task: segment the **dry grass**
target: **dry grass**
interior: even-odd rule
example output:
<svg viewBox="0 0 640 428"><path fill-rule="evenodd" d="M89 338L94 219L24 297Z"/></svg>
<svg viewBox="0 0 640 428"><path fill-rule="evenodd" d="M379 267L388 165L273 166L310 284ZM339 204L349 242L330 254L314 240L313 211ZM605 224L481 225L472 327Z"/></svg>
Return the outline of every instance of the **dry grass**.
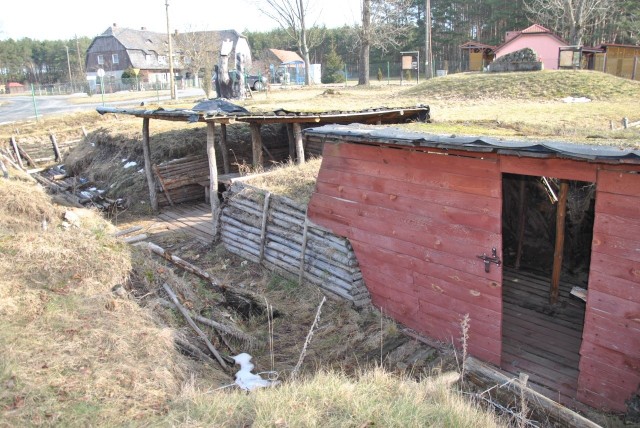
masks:
<svg viewBox="0 0 640 428"><path fill-rule="evenodd" d="M357 376L351 377L339 372L321 370L309 379L289 382L275 389L260 390L249 395L238 392L217 392L203 395L200 391L186 391L178 408L168 414L177 426L209 426L232 427L236 426L279 427L362 427L369 426L392 427L491 427L502 426L499 422L446 387L438 377L418 381L393 375L381 368L362 372Z"/></svg>
<svg viewBox="0 0 640 428"><path fill-rule="evenodd" d="M247 180L246 183L266 190L272 193L287 197L295 201L300 204L306 205L309 201L312 194L315 189L316 178L320 169L321 158L312 158L302 165L297 165L292 162L283 163L271 170L268 175L262 175Z"/></svg>

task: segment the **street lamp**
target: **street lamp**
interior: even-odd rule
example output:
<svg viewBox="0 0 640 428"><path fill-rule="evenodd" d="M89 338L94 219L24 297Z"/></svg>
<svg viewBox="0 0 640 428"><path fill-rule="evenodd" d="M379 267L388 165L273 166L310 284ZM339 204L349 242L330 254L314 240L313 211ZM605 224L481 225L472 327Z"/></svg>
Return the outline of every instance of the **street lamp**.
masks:
<svg viewBox="0 0 640 428"><path fill-rule="evenodd" d="M71 72L69 56L69 51L68 46L65 45L67 60L69 76L69 81L71 85L72 92L75 92L75 89L73 83Z"/></svg>

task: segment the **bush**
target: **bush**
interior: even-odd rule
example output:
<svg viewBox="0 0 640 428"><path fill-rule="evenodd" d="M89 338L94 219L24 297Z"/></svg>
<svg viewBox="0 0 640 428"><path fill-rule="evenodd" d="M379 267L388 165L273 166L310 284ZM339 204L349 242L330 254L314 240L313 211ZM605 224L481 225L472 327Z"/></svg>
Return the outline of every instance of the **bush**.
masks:
<svg viewBox="0 0 640 428"><path fill-rule="evenodd" d="M378 68L377 75L377 80L380 81L383 79L383 74L381 68Z"/></svg>
<svg viewBox="0 0 640 428"><path fill-rule="evenodd" d="M324 65L322 75L322 83L341 83L345 81L344 71L344 63L341 57L336 53L335 46L332 42L331 49L327 54L324 59Z"/></svg>

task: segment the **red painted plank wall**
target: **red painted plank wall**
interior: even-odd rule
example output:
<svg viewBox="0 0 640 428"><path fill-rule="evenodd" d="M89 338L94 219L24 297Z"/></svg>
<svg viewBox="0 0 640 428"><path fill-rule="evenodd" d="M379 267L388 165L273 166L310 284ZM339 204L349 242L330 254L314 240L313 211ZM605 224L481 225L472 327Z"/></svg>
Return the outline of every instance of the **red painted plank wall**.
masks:
<svg viewBox="0 0 640 428"><path fill-rule="evenodd" d="M595 407L621 411L626 411L625 401L638 390L640 383L640 174L619 171L600 169L597 178L596 211L583 340L581 349L580 372L578 384L578 399Z"/></svg>
<svg viewBox="0 0 640 428"><path fill-rule="evenodd" d="M309 205L308 214L311 220L350 239L358 258L363 275L374 304L400 322L430 337L460 346L460 320L468 313L470 317L469 353L494 364L500 365L502 308L501 269L494 266L490 273L485 273L483 262L475 256L485 253L490 254L492 246L501 250L501 176L496 159L484 160L466 157L449 156L385 147L357 145L344 143L325 143L322 164L315 192Z"/></svg>

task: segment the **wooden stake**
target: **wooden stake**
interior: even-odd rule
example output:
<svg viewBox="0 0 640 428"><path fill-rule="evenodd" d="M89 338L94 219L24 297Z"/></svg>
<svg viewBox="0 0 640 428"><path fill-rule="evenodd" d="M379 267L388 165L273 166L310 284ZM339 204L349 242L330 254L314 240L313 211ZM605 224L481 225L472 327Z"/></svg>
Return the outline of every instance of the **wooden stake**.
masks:
<svg viewBox="0 0 640 428"><path fill-rule="evenodd" d="M7 179L9 178L9 174L7 169L2 160L1 158L0 161L0 169L2 170L3 176L6 180Z"/></svg>
<svg viewBox="0 0 640 428"><path fill-rule="evenodd" d="M17 144L14 137L12 136L10 139L18 164L20 167L20 168L24 170L24 165L20 156L20 152L19 152Z"/></svg>
<svg viewBox="0 0 640 428"><path fill-rule="evenodd" d="M301 127L299 123L292 124L295 141L296 150L297 164L305 164L305 157L303 144Z"/></svg>
<svg viewBox="0 0 640 428"><path fill-rule="evenodd" d="M301 247L300 262L299 276L298 281L298 285L302 285L304 277L305 267L305 256L308 239L308 230L309 224L306 220L304 225L302 243Z"/></svg>
<svg viewBox="0 0 640 428"><path fill-rule="evenodd" d="M167 283L163 283L163 287L166 292L181 313L188 323L196 332L203 340L216 359L224 370L227 370L228 368L224 361L216 349L213 345L209 340L206 335L195 323L188 313L186 309L182 306L177 297L173 291Z"/></svg>
<svg viewBox="0 0 640 428"><path fill-rule="evenodd" d="M517 251L515 265L515 269L519 270L520 268L523 246L525 227L526 216L525 215L525 208L526 204L525 197L525 187L526 183L524 177L521 177L520 180L518 208L518 230L517 247Z"/></svg>
<svg viewBox="0 0 640 428"><path fill-rule="evenodd" d="M223 162L223 168L224 174L229 174L230 170L230 165L228 157L227 140L227 124L221 124L221 138L219 143Z"/></svg>
<svg viewBox="0 0 640 428"><path fill-rule="evenodd" d="M33 168L37 168L37 164L35 162L31 157L23 148L18 145L16 145L20 153L27 161Z"/></svg>
<svg viewBox="0 0 640 428"><path fill-rule="evenodd" d="M262 141L260 130L260 124L255 123L251 123L250 126L252 142L253 164L254 167L263 166Z"/></svg>
<svg viewBox="0 0 640 428"><path fill-rule="evenodd" d="M218 236L220 203L218 196L218 174L215 147L215 122L207 122L207 152L209 168L210 188L210 203L212 215L212 233L214 237L213 240L216 241Z"/></svg>
<svg viewBox="0 0 640 428"><path fill-rule="evenodd" d="M568 190L568 184L565 180L560 183L559 197L557 206L556 227L556 238L554 256L554 260L551 283L550 296L550 303L553 304L557 303L559 292L559 286L562 267L565 233L565 228L566 206Z"/></svg>
<svg viewBox="0 0 640 428"><path fill-rule="evenodd" d="M158 212L158 203L155 182L153 175L151 159L150 139L149 128L149 118L143 118L143 142L142 140L145 168L145 172L149 190L151 207L154 212Z"/></svg>
<svg viewBox="0 0 640 428"><path fill-rule="evenodd" d="M58 146L56 136L52 133L50 134L50 138L53 148L54 155L54 159L57 163L58 162L62 160L60 151Z"/></svg>

